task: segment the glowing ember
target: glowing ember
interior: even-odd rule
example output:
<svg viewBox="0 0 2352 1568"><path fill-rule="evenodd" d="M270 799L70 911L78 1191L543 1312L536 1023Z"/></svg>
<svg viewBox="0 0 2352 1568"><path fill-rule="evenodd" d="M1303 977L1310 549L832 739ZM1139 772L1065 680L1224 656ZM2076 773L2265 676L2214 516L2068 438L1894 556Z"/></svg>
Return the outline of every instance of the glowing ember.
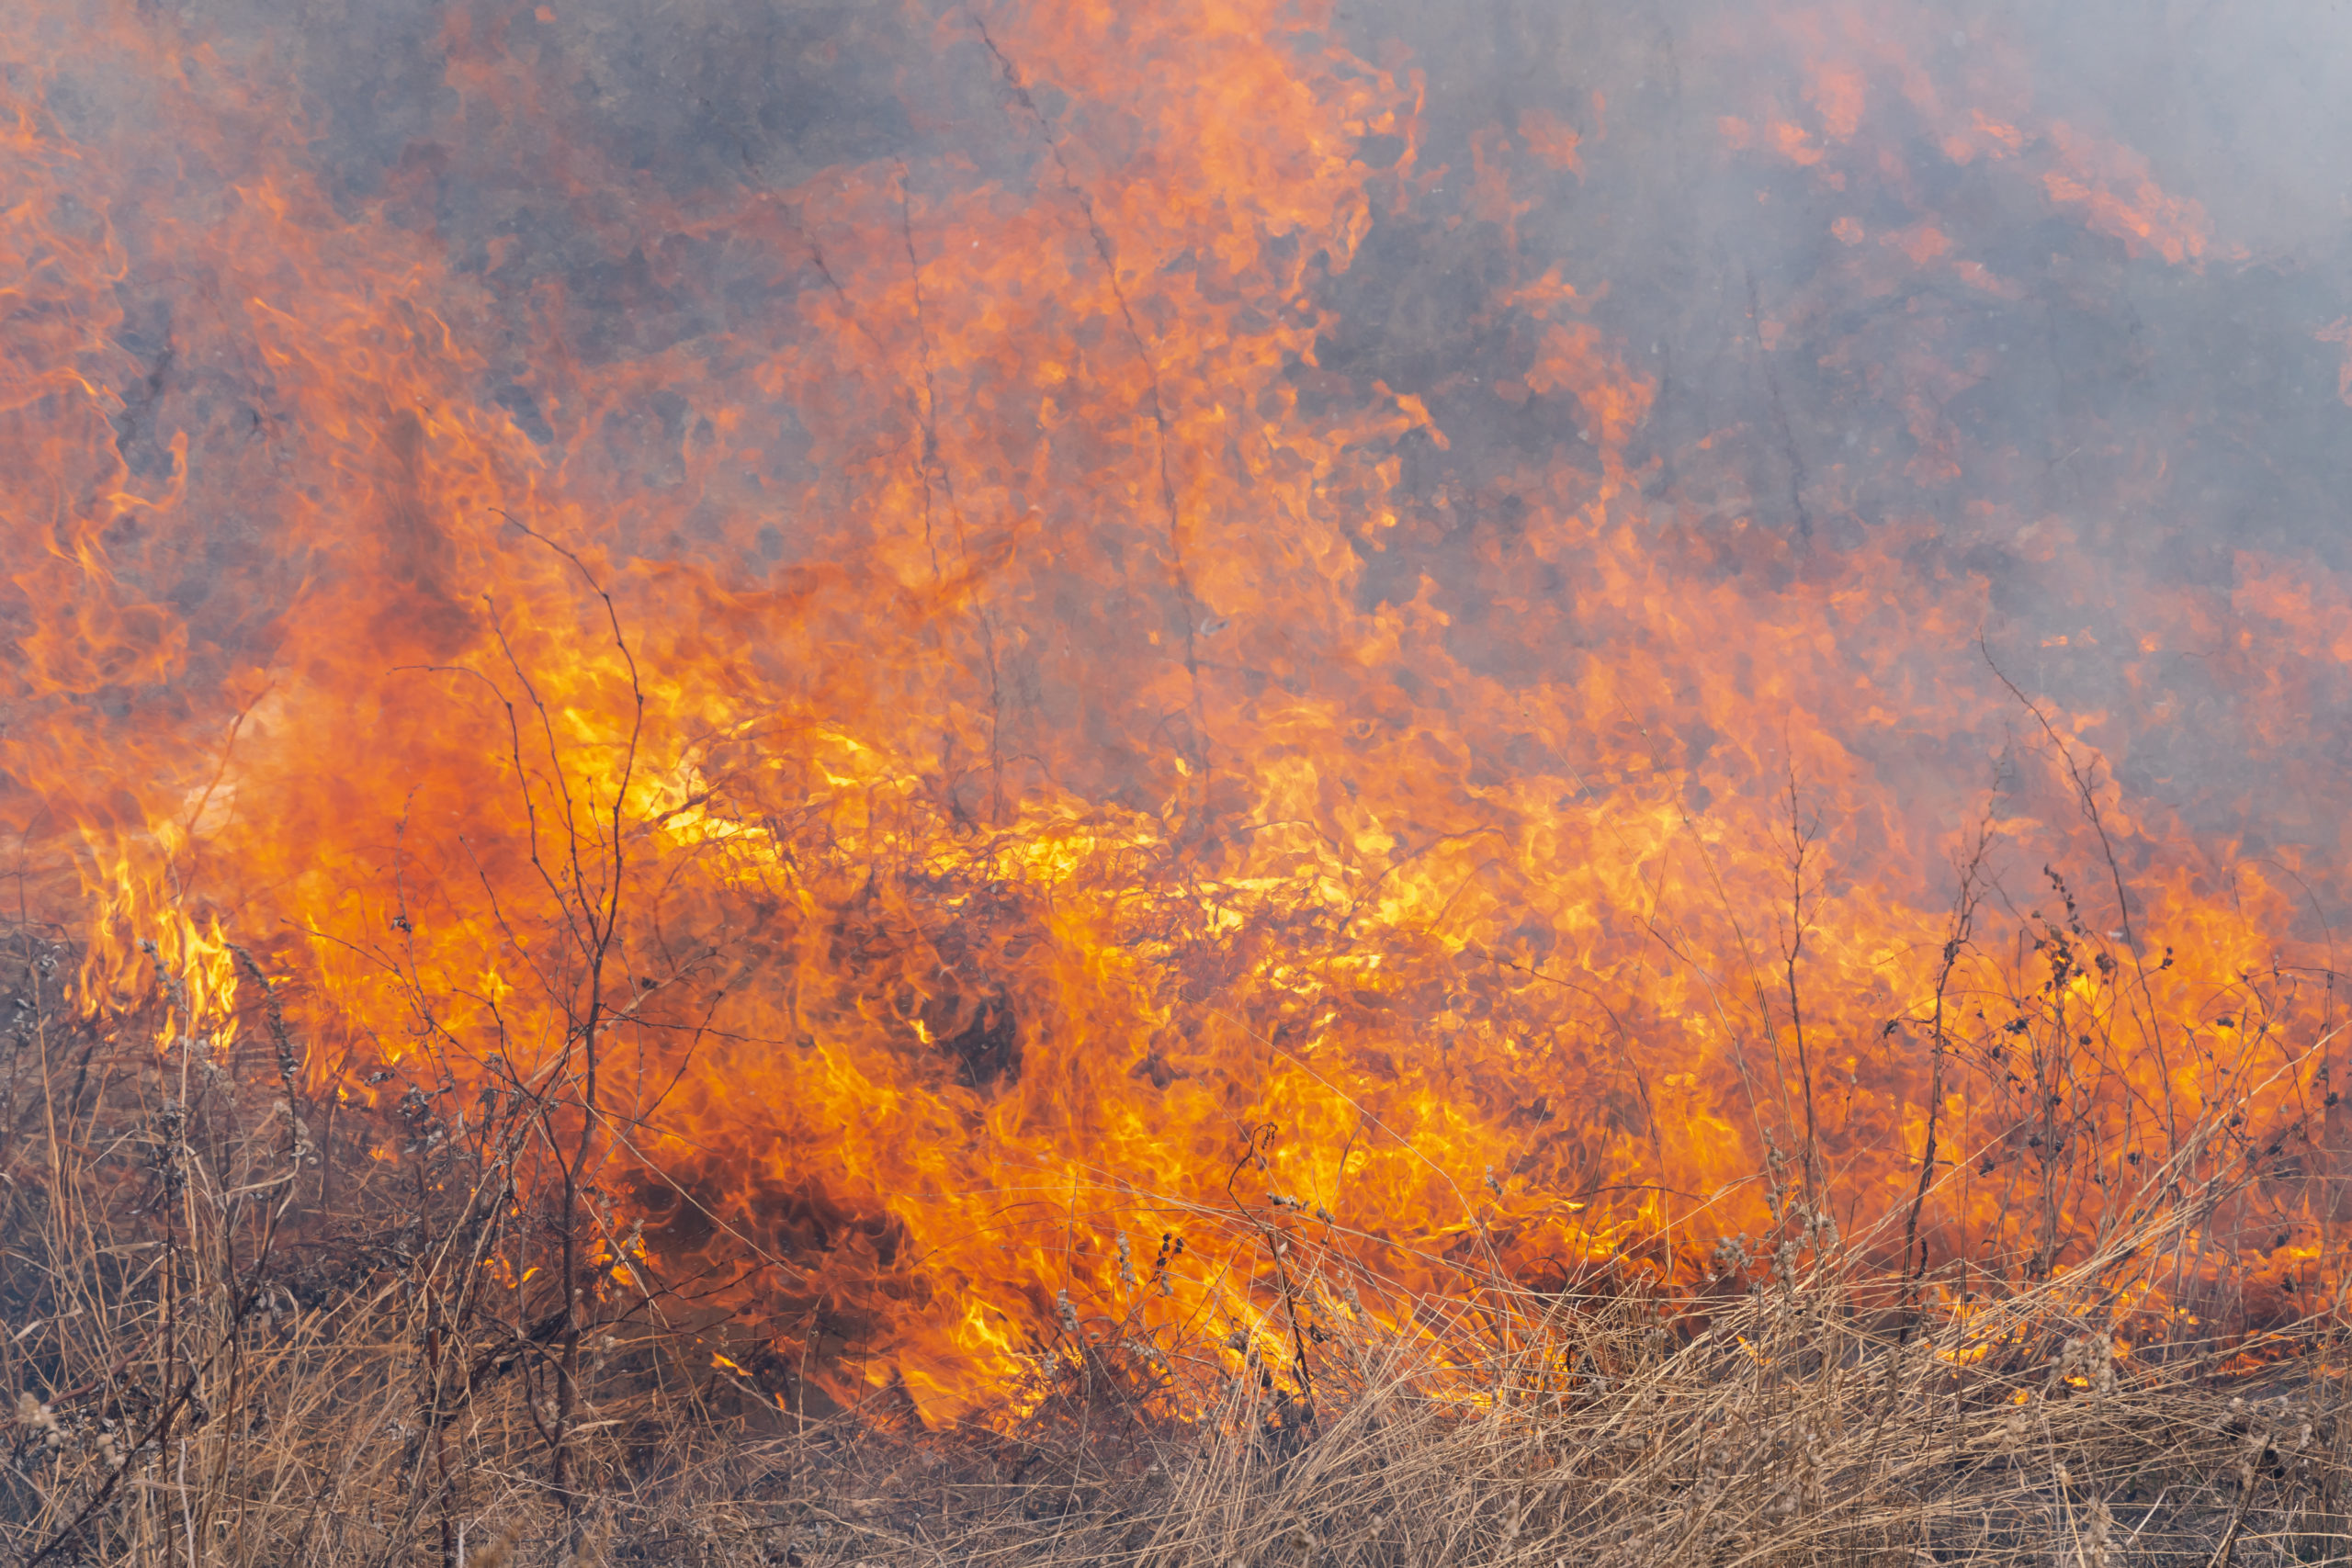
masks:
<svg viewBox="0 0 2352 1568"><path fill-rule="evenodd" d="M1901 6L1724 7L1673 60L1566 36L1510 41L1551 73L1519 104L1464 91L1454 39L1245 0L1203 7L988 4L748 26L714 5L651 39L618 7L448 7L436 33L353 45L245 18L46 3L0 46L0 435L9 575L6 812L28 912L83 942L93 1009L174 987L172 1032L259 1040L256 976L273 974L312 1090L450 1117L501 1083L566 1084L646 1268L718 1270L787 1360L836 1389L895 1382L939 1420L987 1406L1062 1313L1193 1321L1268 1285L1182 1238L1203 1208L1334 1235L1413 1289L1491 1265L1540 1283L1618 1259L1699 1280L1716 1238L1766 1228L1764 1169L1815 1186L1890 1259L2066 1256L2176 1154L2178 1127L2230 1106L2270 1254L2235 1260L2252 1307L2335 1285L2320 1175L2337 1139L2329 942L2351 579L2300 519L2335 499L2346 302L2275 266L2293 240L2233 229L2067 87L2051 39L1978 37ZM2242 306L2277 385L2207 375Z"/></svg>

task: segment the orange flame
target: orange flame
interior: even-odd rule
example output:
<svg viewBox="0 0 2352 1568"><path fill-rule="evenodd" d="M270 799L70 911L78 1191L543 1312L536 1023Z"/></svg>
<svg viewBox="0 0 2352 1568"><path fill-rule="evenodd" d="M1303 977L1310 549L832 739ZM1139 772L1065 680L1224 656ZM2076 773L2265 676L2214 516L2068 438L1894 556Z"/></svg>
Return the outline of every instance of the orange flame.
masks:
<svg viewBox="0 0 2352 1568"><path fill-rule="evenodd" d="M1682 431L1662 418L1675 368L1604 310L1611 283L1529 237L1633 135L1536 108L1468 136L1473 169L1430 164L1427 87L1407 61L1337 43L1327 6L1239 0L1175 10L1038 0L910 16L810 50L884 50L899 152L859 141L769 168L634 162L609 50L570 8L450 10L425 123L363 181L334 163L338 107L266 51L122 8L51 6L1 80L1 398L14 643L6 804L30 902L76 919L94 1008L169 989L172 1038L238 1027L237 943L307 981L293 1008L313 1083L367 1097L377 1071L435 1089L535 1075L589 1040L650 1269L734 1247L766 1261L757 1308L781 1345L857 1339L929 1415L982 1410L1068 1314L1192 1314L1268 1288L1185 1219L1210 1209L1341 1238L1415 1288L1448 1289L1488 1263L1538 1280L1636 1254L1686 1269L1702 1240L1770 1224L1757 1171L1802 1149L1856 1215L1902 1213L1934 1124L1943 1164L1926 1228L1946 1258L2028 1236L2038 1192L2058 1237L2091 1235L2178 1123L2222 1106L2269 1136L2326 1097L2328 993L2290 856L2254 853L2113 773L2179 705L2161 649L2218 649L2210 680L2284 704L2342 668L2345 587L2306 561L2245 551L2232 592L2200 597L2116 563L2103 527L1964 484L2006 461L1954 410L1987 367L1932 310L1893 356L1837 334L1839 310L1947 276L1997 302L2021 291L1878 138L1879 115L1910 115L1931 149L2154 264L2197 265L2211 225L2129 150L1939 73L1927 45L1835 7L1775 18L1792 68L1719 108L1723 168L1823 192L1820 272L1739 323L1761 388L1804 345L1895 416L1808 466L1766 414ZM1945 549L1929 505L1884 506L1882 474L1934 497L2054 585L2124 576L2137 646L2107 701L2024 709L1988 674L1978 639L2040 651L2047 630L2007 622L1990 558ZM1419 225L1487 256L1479 362L1409 383L1350 347L1345 289L1384 287L1371 237ZM2006 932L1950 950L1952 867L1976 818L2007 867ZM2317 1258L2308 1207L2277 1268Z"/></svg>

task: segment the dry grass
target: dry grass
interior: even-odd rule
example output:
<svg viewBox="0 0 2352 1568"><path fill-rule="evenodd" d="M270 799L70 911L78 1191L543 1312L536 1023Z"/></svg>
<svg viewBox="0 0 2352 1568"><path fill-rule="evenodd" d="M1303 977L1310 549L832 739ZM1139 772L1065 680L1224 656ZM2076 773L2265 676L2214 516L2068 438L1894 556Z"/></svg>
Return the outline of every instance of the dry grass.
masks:
<svg viewBox="0 0 2352 1568"><path fill-rule="evenodd" d="M2193 1133L2093 1253L2041 1278L1975 1267L1971 1284L1889 1274L1886 1236L1841 1237L1781 1171L1773 1235L1725 1244L1696 1293L1668 1294L1652 1270L1623 1264L1547 1293L1471 1277L1452 1295L1410 1294L1381 1278L1345 1235L1240 1214L1187 1216L1286 1252L1211 1330L1151 1329L1140 1306L1117 1322L1066 1310L1002 1427L932 1433L888 1400L825 1416L779 1410L711 1355L727 1324L687 1288L615 1274L609 1217L591 1200L579 1211L596 1303L565 1324L527 1280L557 1256L563 1213L516 1173L549 1110L512 1093L448 1123L415 1101L360 1136L302 1101L266 1026L226 1060L198 1038L159 1052L136 1020L77 1025L60 984L64 953L28 943L9 990L19 998L6 1092L0 1344L16 1411L0 1491L0 1541L15 1562L216 1564L856 1563L1410 1564L2352 1562L2345 1350L2328 1310L2273 1331L2257 1359L2170 1316L2160 1335L2119 1359L2111 1336L2127 1288L2188 1259L2187 1279L2219 1257L2212 1222L2246 1179ZM578 1372L565 1373L560 1342L578 1331Z"/></svg>

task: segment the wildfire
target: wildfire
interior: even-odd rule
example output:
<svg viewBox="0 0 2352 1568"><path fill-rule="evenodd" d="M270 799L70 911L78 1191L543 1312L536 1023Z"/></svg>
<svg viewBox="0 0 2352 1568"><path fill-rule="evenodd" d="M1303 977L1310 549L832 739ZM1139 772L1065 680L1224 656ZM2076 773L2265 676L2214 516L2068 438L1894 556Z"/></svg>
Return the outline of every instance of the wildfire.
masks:
<svg viewBox="0 0 2352 1568"><path fill-rule="evenodd" d="M760 122L718 6L660 46L718 85L692 125L599 10L452 6L438 35L385 46L426 74L398 113L353 92L355 60L132 7L51 5L0 47L0 428L10 581L6 805L28 911L81 942L91 1008L170 987L174 1035L254 1041L266 974L312 1092L440 1106L592 1063L615 1279L733 1258L775 1347L842 1387L894 1382L939 1420L985 1410L1064 1318L1184 1321L1267 1300L1291 1236L1373 1258L1409 1295L1492 1269L1542 1284L1628 1260L1690 1283L1717 1238L1768 1230L1770 1168L1909 1260L2028 1249L2055 1269L2219 1107L2236 1116L2275 1252L2243 1261L2250 1291L2333 1268L2318 1176L2334 1144L2329 747L2297 719L2338 700L2346 581L2318 556L2266 535L2207 581L2152 546L2197 520L2166 464L2207 410L2099 411L2056 428L1976 400L2034 321L2138 278L2207 279L2231 238L2136 152L1894 7L1726 8L1671 111L1614 78L1453 126L1413 51L1353 35L1320 3L1119 6L1038 2L876 12L763 67L862 106L834 125ZM1635 170L1689 127L1709 198L1760 212L1804 197L1804 254L1726 269L1722 298L1675 305ZM2331 417L2342 309L2297 328ZM1220 1251L1206 1213L1252 1215L1255 1252Z"/></svg>

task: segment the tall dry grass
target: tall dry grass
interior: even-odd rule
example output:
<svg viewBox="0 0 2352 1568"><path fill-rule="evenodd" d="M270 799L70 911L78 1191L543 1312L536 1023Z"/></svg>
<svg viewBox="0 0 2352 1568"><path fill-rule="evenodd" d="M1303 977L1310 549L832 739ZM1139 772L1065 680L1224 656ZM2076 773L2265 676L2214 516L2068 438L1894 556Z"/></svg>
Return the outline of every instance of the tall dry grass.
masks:
<svg viewBox="0 0 2352 1568"><path fill-rule="evenodd" d="M1065 1303L994 1427L937 1433L884 1393L862 1408L781 1407L723 1359L728 1323L687 1289L627 1271L617 1217L516 1179L552 1111L523 1094L491 1095L460 1116L413 1097L383 1121L302 1100L288 1046L266 1016L232 1049L198 1037L155 1045L150 1020L86 1019L63 984L71 954L28 938L3 980L14 1011L0 1123L0 1373L16 1405L0 1483L0 1549L19 1564L837 1564L1437 1565L2352 1562L2352 1435L2336 1303L2318 1301L2263 1333L2210 1331L2177 1312L2123 1354L2117 1314L2150 1279L2194 1280L2230 1267L2217 1225L2256 1179L2219 1129L2188 1129L2086 1250L2057 1266L1917 1273L1900 1211L1867 1235L1841 1235L1791 1161L1770 1170L1772 1233L1724 1241L1695 1284L1623 1263L1544 1292L1472 1273L1447 1293L1408 1291L1369 1263L1368 1238L1233 1212L1183 1215L1266 1263L1213 1325L1153 1327L1144 1290L1117 1315ZM566 1224L594 1295L567 1322L529 1282L560 1254Z"/></svg>

